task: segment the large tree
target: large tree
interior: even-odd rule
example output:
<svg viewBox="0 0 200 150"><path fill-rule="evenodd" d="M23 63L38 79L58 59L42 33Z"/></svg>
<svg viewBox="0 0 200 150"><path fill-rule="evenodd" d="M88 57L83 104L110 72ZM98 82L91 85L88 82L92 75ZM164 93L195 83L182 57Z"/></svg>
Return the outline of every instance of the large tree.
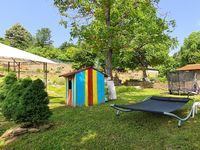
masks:
<svg viewBox="0 0 200 150"><path fill-rule="evenodd" d="M59 49L64 50L66 50L71 47L76 47L78 46L74 44L69 42L64 42L60 45Z"/></svg>
<svg viewBox="0 0 200 150"><path fill-rule="evenodd" d="M161 65L156 66L156 69L160 70L159 71L159 76L162 77L167 77L167 74L170 72L174 71L178 68L179 64L179 63L176 59L176 58L172 56L169 56L166 58L165 59Z"/></svg>
<svg viewBox="0 0 200 150"><path fill-rule="evenodd" d="M36 42L35 40L37 46L42 46L40 47L48 46L52 45L53 41L51 39L52 35L51 37L51 30L48 28L42 28L38 30L36 34L36 40L35 38Z"/></svg>
<svg viewBox="0 0 200 150"><path fill-rule="evenodd" d="M8 40L9 41L11 46L21 49L27 49L30 45L31 43L32 45L32 37L31 33L28 32L21 24L17 23L7 30L6 31L5 36L5 40Z"/></svg>
<svg viewBox="0 0 200 150"><path fill-rule="evenodd" d="M124 52L124 56L119 57L124 61L124 67L131 69L133 69L137 68L143 71L143 79L144 81L147 77L146 71L148 67L155 67L159 65L161 65L165 63L170 59L169 56L170 49L177 44L176 39L172 38L166 34L164 33L168 32L165 30L169 28L168 27L163 20L158 19L158 20L153 21L154 25L150 25L153 22L149 22L149 27L146 27L147 30L145 34L144 32L140 38L140 35L135 37L133 41L133 46L131 43L131 46L129 50Z"/></svg>
<svg viewBox="0 0 200 150"><path fill-rule="evenodd" d="M178 61L179 59L180 65L180 66L188 64L196 63L200 63L200 32L193 32L188 36L190 37L185 38L184 43L179 52L174 55L174 56Z"/></svg>
<svg viewBox="0 0 200 150"><path fill-rule="evenodd" d="M74 0L70 1L58 0L54 0L56 6L59 8L61 15L71 19L69 23L72 25L72 30L71 34L73 38L78 38L80 45L87 43L87 49L96 52L96 56L104 54L105 64L105 70L108 75L112 77L112 69L113 55L119 56L119 52L123 51L127 52L132 51L138 51L140 55L150 50L154 51L153 50L152 45L157 44L154 40L162 39L164 42L166 32L170 31L168 22L163 19L159 18L156 14L157 10L155 6L158 2L157 0L90 0L78 1ZM147 44L152 42L151 46Z"/></svg>

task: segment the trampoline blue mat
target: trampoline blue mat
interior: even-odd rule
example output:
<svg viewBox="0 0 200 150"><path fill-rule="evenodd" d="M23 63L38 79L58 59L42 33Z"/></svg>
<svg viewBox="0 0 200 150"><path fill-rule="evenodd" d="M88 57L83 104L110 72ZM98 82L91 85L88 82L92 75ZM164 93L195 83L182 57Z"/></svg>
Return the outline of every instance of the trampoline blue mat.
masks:
<svg viewBox="0 0 200 150"><path fill-rule="evenodd" d="M185 105L190 99L191 98L186 98L168 97L163 97L153 96L144 101L137 103L126 105L115 105L115 107L136 111L144 111L148 112L161 113L163 114L165 112L173 112L179 109Z"/></svg>

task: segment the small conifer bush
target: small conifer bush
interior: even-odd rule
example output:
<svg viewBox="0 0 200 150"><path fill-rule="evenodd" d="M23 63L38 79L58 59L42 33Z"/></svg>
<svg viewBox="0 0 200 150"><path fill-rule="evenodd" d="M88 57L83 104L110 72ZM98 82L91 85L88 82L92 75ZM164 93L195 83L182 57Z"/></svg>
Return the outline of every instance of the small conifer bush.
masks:
<svg viewBox="0 0 200 150"><path fill-rule="evenodd" d="M19 108L17 112L16 121L19 122L28 122L36 125L47 120L51 116L51 112L48 106L49 102L48 95L46 91L45 90L45 86L42 80L38 79L34 81L33 81L27 89L25 90L20 99Z"/></svg>
<svg viewBox="0 0 200 150"><path fill-rule="evenodd" d="M13 84L11 88L8 92L2 106L2 110L3 114L8 120L12 120L17 121L17 118L16 118L21 110L19 108L20 100L25 90L31 85L32 81L33 80L26 78L28 79L19 80Z"/></svg>
<svg viewBox="0 0 200 150"><path fill-rule="evenodd" d="M8 75L4 77L3 81L0 83L0 102L4 100L5 99L7 94L12 87L15 82L17 81L16 74L12 72L11 72L9 73L8 74Z"/></svg>
<svg viewBox="0 0 200 150"><path fill-rule="evenodd" d="M45 90L45 86L43 82L39 79L32 81L31 79L27 78L25 79L19 80L13 83L13 84L10 90L8 91L6 96L3 102L2 108L2 112L6 119L16 121L14 122L21 123L30 123L33 125L37 125L48 120L48 119L51 115L52 114L48 106L49 101L47 92Z"/></svg>

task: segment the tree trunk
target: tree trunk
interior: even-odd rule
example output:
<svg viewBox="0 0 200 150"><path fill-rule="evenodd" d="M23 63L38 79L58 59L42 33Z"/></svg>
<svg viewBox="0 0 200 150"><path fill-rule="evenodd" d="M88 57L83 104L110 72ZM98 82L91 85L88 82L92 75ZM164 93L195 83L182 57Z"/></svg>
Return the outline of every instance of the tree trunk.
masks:
<svg viewBox="0 0 200 150"><path fill-rule="evenodd" d="M105 66L106 74L110 77L112 78L110 79L113 79L112 72L112 50L111 46L112 42L111 35L107 36L109 37L108 42L108 47L106 57L106 68ZM110 16L111 6L110 0L108 0L106 11L106 23L108 32L110 30L111 22ZM110 32L107 33L110 34Z"/></svg>
<svg viewBox="0 0 200 150"><path fill-rule="evenodd" d="M146 68L142 68L143 76L143 81L147 81L147 77Z"/></svg>
<svg viewBox="0 0 200 150"><path fill-rule="evenodd" d="M106 68L105 66L106 74L110 77L112 78L110 79L113 79L112 72L112 49L110 49L107 51L106 64Z"/></svg>

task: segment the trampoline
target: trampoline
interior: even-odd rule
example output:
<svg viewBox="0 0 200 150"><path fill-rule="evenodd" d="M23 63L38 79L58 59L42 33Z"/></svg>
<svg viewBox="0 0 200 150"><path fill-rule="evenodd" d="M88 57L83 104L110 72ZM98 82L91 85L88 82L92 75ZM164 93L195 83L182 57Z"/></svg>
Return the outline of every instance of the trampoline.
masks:
<svg viewBox="0 0 200 150"><path fill-rule="evenodd" d="M126 105L118 105L112 104L111 107L117 110L117 113L115 114L119 115L121 111L122 112L141 111L155 113L157 113L173 117L177 119L178 119L178 126L179 128L182 124L184 122L188 120L192 114L192 108L191 110L185 118L182 118L173 113L174 112L182 107L191 100L189 97L185 98L169 97L165 97L153 96L147 98L143 101L138 103Z"/></svg>

